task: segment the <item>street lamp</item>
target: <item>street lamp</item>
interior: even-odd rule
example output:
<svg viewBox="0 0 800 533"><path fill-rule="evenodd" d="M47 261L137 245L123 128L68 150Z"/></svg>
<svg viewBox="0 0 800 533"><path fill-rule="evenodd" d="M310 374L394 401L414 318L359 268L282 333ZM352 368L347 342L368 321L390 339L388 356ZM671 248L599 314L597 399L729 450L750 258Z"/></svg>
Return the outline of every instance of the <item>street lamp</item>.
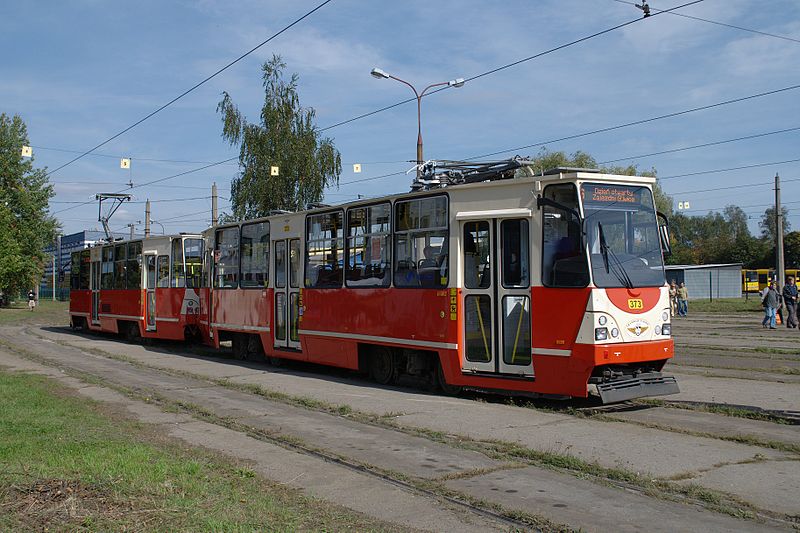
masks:
<svg viewBox="0 0 800 533"><path fill-rule="evenodd" d="M165 230L163 224L158 221L154 220L151 219L150 222L152 224L157 224L161 227L162 231L162 235L165 235Z"/></svg>
<svg viewBox="0 0 800 533"><path fill-rule="evenodd" d="M417 152L417 177L419 178L421 174L421 167L423 160L423 144L421 132L421 99L430 88L441 86L446 86L456 88L464 87L465 79L459 78L445 82L432 84L426 87L419 93L415 87L408 82L392 75L377 67L372 69L371 75L377 79L385 79L390 78L409 86L414 93L417 100L418 108L418 129Z"/></svg>

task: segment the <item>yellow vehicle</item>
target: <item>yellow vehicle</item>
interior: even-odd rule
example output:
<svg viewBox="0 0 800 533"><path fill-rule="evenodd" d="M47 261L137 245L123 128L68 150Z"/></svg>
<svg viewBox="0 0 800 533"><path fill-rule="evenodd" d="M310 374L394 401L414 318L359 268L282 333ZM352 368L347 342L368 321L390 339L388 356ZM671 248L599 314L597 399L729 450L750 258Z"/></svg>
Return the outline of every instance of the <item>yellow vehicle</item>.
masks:
<svg viewBox="0 0 800 533"><path fill-rule="evenodd" d="M774 269L742 269L742 292L761 292L768 285L770 280L774 280L776 275ZM794 276L797 280L799 270L797 269L786 269L785 276Z"/></svg>

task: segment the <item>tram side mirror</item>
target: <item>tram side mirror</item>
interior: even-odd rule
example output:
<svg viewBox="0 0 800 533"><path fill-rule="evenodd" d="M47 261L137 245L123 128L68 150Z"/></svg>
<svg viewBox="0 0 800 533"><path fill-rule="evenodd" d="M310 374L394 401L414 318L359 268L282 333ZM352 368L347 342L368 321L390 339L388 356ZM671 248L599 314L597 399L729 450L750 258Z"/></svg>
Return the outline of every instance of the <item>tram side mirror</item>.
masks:
<svg viewBox="0 0 800 533"><path fill-rule="evenodd" d="M657 212L658 220L658 228L660 241L663 254L665 257L671 255L670 235L669 228L669 223L666 215L660 212Z"/></svg>

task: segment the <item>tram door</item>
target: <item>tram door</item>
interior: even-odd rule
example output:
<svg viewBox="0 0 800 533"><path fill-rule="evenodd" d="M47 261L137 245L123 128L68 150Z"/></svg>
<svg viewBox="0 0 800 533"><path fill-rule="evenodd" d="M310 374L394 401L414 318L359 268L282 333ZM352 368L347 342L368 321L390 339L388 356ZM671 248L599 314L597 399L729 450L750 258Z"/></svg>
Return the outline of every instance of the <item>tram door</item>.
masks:
<svg viewBox="0 0 800 533"><path fill-rule="evenodd" d="M490 373L530 376L534 375L531 353L530 260L529 222L527 218L495 218L463 221L461 225L463 277L464 342L465 350L464 369Z"/></svg>
<svg viewBox="0 0 800 533"><path fill-rule="evenodd" d="M93 325L99 325L100 292L101 268L101 263L98 256L97 261L93 256L90 265L90 277L91 299L91 321Z"/></svg>
<svg viewBox="0 0 800 533"><path fill-rule="evenodd" d="M146 304L145 309L146 331L156 331L156 292L157 266L157 258L156 254L144 254L145 270L144 274L145 276Z"/></svg>
<svg viewBox="0 0 800 533"><path fill-rule="evenodd" d="M275 274L274 323L274 347L300 350L299 328L301 268L300 239L284 239L274 241L273 266Z"/></svg>

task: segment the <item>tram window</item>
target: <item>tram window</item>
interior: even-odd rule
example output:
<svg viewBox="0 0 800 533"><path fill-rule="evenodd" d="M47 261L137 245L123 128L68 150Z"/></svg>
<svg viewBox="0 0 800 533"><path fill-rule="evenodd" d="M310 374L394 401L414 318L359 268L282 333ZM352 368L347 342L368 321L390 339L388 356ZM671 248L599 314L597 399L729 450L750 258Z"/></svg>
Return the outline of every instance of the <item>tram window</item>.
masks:
<svg viewBox="0 0 800 533"><path fill-rule="evenodd" d="M74 252L71 254L70 275L70 286L71 290L79 290L80 270L80 252Z"/></svg>
<svg viewBox="0 0 800 533"><path fill-rule="evenodd" d="M391 233L390 219L391 207L389 202L367 207L362 207L349 210L347 216L348 233L347 246L346 275L346 283L348 287L388 287L391 281L390 274L390 248L389 241Z"/></svg>
<svg viewBox="0 0 800 533"><path fill-rule="evenodd" d="M177 288L181 288L185 287L185 273L184 264L182 243L180 238L176 238L172 240L171 246L172 274L170 280L170 287Z"/></svg>
<svg viewBox="0 0 800 533"><path fill-rule="evenodd" d="M502 270L502 283L505 288L518 287L527 287L529 283L529 228L528 221L524 219L506 220L501 222Z"/></svg>
<svg viewBox="0 0 800 533"><path fill-rule="evenodd" d="M160 255L157 259L157 273L158 277L157 286L159 288L168 288L169 286L170 275L169 266L169 256L165 255Z"/></svg>
<svg viewBox="0 0 800 533"><path fill-rule="evenodd" d="M255 287L264 288L269 286L269 258L270 226L268 221L250 224L243 224L241 230L241 287Z"/></svg>
<svg viewBox="0 0 800 533"><path fill-rule="evenodd" d="M126 270L127 246L124 244L114 246L114 277L113 288L118 289L126 289Z"/></svg>
<svg viewBox="0 0 800 533"><path fill-rule="evenodd" d="M238 284L239 258L239 231L238 227L220 229L216 232L215 255L216 264L215 271L214 286L220 288L236 288Z"/></svg>
<svg viewBox="0 0 800 533"><path fill-rule="evenodd" d="M197 288L201 286L203 259L203 240L194 238L185 238L183 242L184 246L186 286L192 288Z"/></svg>
<svg viewBox="0 0 800 533"><path fill-rule="evenodd" d="M311 288L337 288L342 286L344 253L343 248L343 211L336 211L317 215L309 215L306 220L306 239L305 286Z"/></svg>
<svg viewBox="0 0 800 533"><path fill-rule="evenodd" d="M142 241L138 242L133 242L128 244L128 256L126 271L128 289L141 289L141 272L142 250Z"/></svg>
<svg viewBox="0 0 800 533"><path fill-rule="evenodd" d="M551 287L585 287L590 282L586 254L582 247L582 229L580 221L573 212L545 204L542 208L543 224L542 255L542 284ZM546 186L543 196L577 212L579 208L576 187L571 183Z"/></svg>
<svg viewBox="0 0 800 533"><path fill-rule="evenodd" d="M466 288L489 288L491 281L490 267L491 263L491 249L490 226L488 221L476 221L464 223L464 241L463 245L464 255L464 283Z"/></svg>
<svg viewBox="0 0 800 533"><path fill-rule="evenodd" d="M293 239L290 241L289 260L289 277L290 287L295 288L299 288L300 278L301 257L300 252L300 239ZM293 338L290 340L297 340Z"/></svg>
<svg viewBox="0 0 800 533"><path fill-rule="evenodd" d="M395 202L395 220L394 279L395 286L402 287L442 288L447 286L449 273L448 260L449 245L448 224L448 198L444 196L422 198Z"/></svg>
<svg viewBox="0 0 800 533"><path fill-rule="evenodd" d="M286 288L286 244L285 240L275 241L275 284L276 288Z"/></svg>
<svg viewBox="0 0 800 533"><path fill-rule="evenodd" d="M103 247L102 253L101 274L101 281L100 285L101 289L112 289L114 285L114 264L113 260L114 254L114 250L113 246Z"/></svg>
<svg viewBox="0 0 800 533"><path fill-rule="evenodd" d="M91 260L91 253L89 249L85 249L80 252L80 260L81 264L80 268L79 289L83 290L87 290L90 288Z"/></svg>

